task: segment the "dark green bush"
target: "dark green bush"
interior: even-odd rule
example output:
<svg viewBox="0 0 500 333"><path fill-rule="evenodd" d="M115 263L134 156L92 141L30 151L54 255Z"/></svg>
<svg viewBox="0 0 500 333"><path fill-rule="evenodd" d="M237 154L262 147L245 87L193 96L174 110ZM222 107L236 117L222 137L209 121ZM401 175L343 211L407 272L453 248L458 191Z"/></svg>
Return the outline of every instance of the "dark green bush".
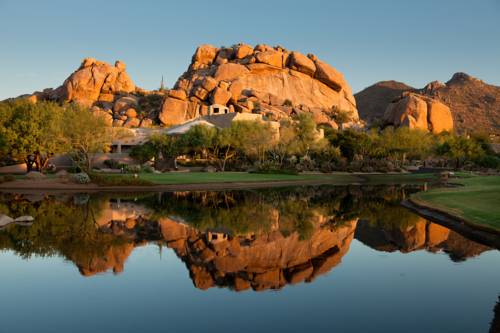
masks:
<svg viewBox="0 0 500 333"><path fill-rule="evenodd" d="M496 156L492 155L486 155L476 161L476 164L482 167L494 169L500 169L500 158Z"/></svg>
<svg viewBox="0 0 500 333"><path fill-rule="evenodd" d="M120 169L122 165L119 161L112 159L108 159L103 162L103 163L107 168L114 169Z"/></svg>

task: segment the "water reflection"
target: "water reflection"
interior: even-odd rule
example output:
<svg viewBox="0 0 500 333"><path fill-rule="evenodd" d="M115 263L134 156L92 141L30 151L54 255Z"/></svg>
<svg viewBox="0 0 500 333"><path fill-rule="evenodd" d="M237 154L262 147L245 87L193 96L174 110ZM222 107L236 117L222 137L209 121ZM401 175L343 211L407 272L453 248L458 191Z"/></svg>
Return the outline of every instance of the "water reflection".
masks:
<svg viewBox="0 0 500 333"><path fill-rule="evenodd" d="M317 277L330 271L341 262L354 238L377 251L399 251L405 253L420 250L432 252L445 251L453 261L463 261L487 251L489 247L472 241L454 231L421 218L399 206L399 201L414 189L397 187L307 187L284 190L210 192L185 192L119 196L48 196L2 195L0 206L0 213L13 217L32 216L36 219L31 226L12 224L5 226L0 232L0 249L13 251L21 257L60 255L75 264L82 275L87 276L108 272L119 273L123 271L127 259L136 247L150 243L168 247L185 263L195 287L203 290L217 286L239 291L250 289L257 290L279 289L289 284L313 281Z"/></svg>

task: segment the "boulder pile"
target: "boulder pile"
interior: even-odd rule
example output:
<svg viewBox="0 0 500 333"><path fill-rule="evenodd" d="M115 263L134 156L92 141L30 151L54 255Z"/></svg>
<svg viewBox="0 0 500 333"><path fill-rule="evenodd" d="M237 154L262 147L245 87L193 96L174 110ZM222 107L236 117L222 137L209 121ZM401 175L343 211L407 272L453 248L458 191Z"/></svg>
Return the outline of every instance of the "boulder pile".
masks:
<svg viewBox="0 0 500 333"><path fill-rule="evenodd" d="M140 127L149 127L156 123L165 126L175 125L199 116L208 115L209 106L214 104L225 107L230 112L243 112L263 114L268 120L279 120L304 112L311 113L318 124L327 124L336 128L335 118L338 112L346 112L349 119L345 127L360 124L355 100L350 87L341 73L312 54L304 55L295 51L289 51L280 46L273 47L261 44L254 47L244 44L238 44L231 47L218 48L210 45L199 46L193 56L189 69L177 80L173 90L147 91L136 87L126 70L126 64L117 60L114 65L91 58L85 58L77 70L70 75L61 86L55 89L48 89L26 96L30 101L51 100L62 102L73 102L90 108L96 115L104 117L109 126Z"/></svg>
<svg viewBox="0 0 500 333"><path fill-rule="evenodd" d="M389 104L385 112L383 120L385 125L400 126L404 126L415 129L427 130L433 133L439 133L445 131L449 131L453 130L453 119L449 107L437 100L428 96L423 95L411 92L404 92L401 96Z"/></svg>
<svg viewBox="0 0 500 333"><path fill-rule="evenodd" d="M311 112L316 122L337 126L334 120L336 112L340 110L350 113L350 121L353 125L359 121L355 100L350 87L340 72L311 54L306 56L296 51L289 51L279 46L273 47L261 44L254 47L244 44L238 44L231 47L218 48L210 45L202 45L198 47L187 70L178 80L164 101L159 116L160 122L165 125L178 124L197 116L207 114L209 105L216 104L228 107L229 111L258 113L263 114L272 120L279 120L301 112Z"/></svg>
<svg viewBox="0 0 500 333"><path fill-rule="evenodd" d="M52 100L60 102L73 102L88 108L98 116L103 116L109 126L142 127L150 127L157 115L163 97L156 98L160 102L148 108L148 101L155 98L155 94L162 94L158 92L150 92L137 88L127 72L125 63L119 60L113 65L91 58L85 58L78 69L69 76L60 87L53 89L46 89L41 92L36 92L27 98L34 103L40 100Z"/></svg>

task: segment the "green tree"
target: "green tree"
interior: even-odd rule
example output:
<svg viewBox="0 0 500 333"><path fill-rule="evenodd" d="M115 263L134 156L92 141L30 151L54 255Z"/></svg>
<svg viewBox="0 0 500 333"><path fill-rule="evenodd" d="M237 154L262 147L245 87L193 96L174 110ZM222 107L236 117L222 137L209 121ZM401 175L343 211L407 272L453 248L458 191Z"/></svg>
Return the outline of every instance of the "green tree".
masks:
<svg viewBox="0 0 500 333"><path fill-rule="evenodd" d="M232 123L231 128L234 134L233 137L234 147L245 156L252 161L258 161L260 164L265 158L265 154L270 148L275 140L273 130L268 123L257 121L237 121Z"/></svg>
<svg viewBox="0 0 500 333"><path fill-rule="evenodd" d="M462 136L458 136L450 134L446 134L439 137L439 141L436 147L436 153L441 156L445 156L455 161L455 168L460 168L466 160L467 161L477 160L485 155L485 151L482 148L480 143L473 139Z"/></svg>
<svg viewBox="0 0 500 333"><path fill-rule="evenodd" d="M350 129L333 133L329 138L332 145L340 148L341 154L351 162L357 154L362 157L367 156L372 149L372 142L373 138L368 133L357 131Z"/></svg>
<svg viewBox="0 0 500 333"><path fill-rule="evenodd" d="M210 158L209 153L210 155L211 151L216 143L216 139L218 132L216 128L203 125L197 125L192 127L185 133L181 136L180 140L180 144L182 148L188 152L201 155L204 158Z"/></svg>
<svg viewBox="0 0 500 333"><path fill-rule="evenodd" d="M218 131L218 134L215 140L215 146L217 150L215 154L217 157L219 167L221 171L225 171L227 161L236 156L235 143L237 139L238 133L232 126L229 128L224 128Z"/></svg>
<svg viewBox="0 0 500 333"><path fill-rule="evenodd" d="M176 159L178 155L182 152L182 146L178 137L170 136L163 134L154 134L150 139L148 143L152 148L154 152L155 162L155 167L159 168L161 164L165 161L172 161L174 166L177 167L176 163Z"/></svg>
<svg viewBox="0 0 500 333"><path fill-rule="evenodd" d="M282 168L285 160L289 156L295 153L297 148L296 141L296 130L293 122L289 121L282 121L280 125L280 134L279 138L276 142L271 148L269 152L277 162L280 169Z"/></svg>
<svg viewBox="0 0 500 333"><path fill-rule="evenodd" d="M344 124L348 122L352 119L352 111L350 110L344 110L340 108L337 106L333 106L332 108L333 118L337 124L338 124L340 129L343 129Z"/></svg>
<svg viewBox="0 0 500 333"><path fill-rule="evenodd" d="M157 150L154 145L151 141L149 141L145 143L145 144L132 147L132 148L129 154L132 158L141 164L143 164L151 160L157 156Z"/></svg>
<svg viewBox="0 0 500 333"><path fill-rule="evenodd" d="M41 102L34 104L26 100L18 99L19 100L8 101L0 103L0 133L3 143L0 147L0 156L2 160L8 157L17 162L25 162L28 166L28 171L35 169L40 171L47 165L49 157L55 154L67 151L67 146L61 133L63 125L65 121L64 116L66 112L65 108L54 103L50 102Z"/></svg>
<svg viewBox="0 0 500 333"><path fill-rule="evenodd" d="M72 105L65 110L62 136L66 143L66 145L70 147L69 152L73 160L79 167L88 172L92 171L92 161L93 157L96 153L107 152L109 149L113 140L113 132L111 128L107 126L104 118L96 115L87 109L74 105Z"/></svg>
<svg viewBox="0 0 500 333"><path fill-rule="evenodd" d="M434 144L434 136L428 132L416 129L412 129L405 127L401 127L396 129L389 127L384 130L376 140L374 145L374 149L378 149L378 152L382 152L380 157L389 157L404 164L407 159L424 159L431 155Z"/></svg>

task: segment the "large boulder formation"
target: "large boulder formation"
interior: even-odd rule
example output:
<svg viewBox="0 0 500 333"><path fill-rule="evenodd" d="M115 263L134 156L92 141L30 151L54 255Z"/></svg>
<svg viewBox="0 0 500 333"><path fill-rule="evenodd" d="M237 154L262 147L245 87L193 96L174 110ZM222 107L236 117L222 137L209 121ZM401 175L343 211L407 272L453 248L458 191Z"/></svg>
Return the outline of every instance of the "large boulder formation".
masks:
<svg viewBox="0 0 500 333"><path fill-rule="evenodd" d="M374 84L357 93L354 95L356 102L360 118L369 123L379 122L383 117L386 109L389 104L400 96L404 91L413 91L413 88L401 82L390 80L392 81L382 81Z"/></svg>
<svg viewBox="0 0 500 333"><path fill-rule="evenodd" d="M457 262L466 260L479 255L484 252L492 249L476 242L470 240L458 233L452 230L419 217L411 221L410 225L387 225L375 223L371 223L366 220L360 220L357 225L355 238L366 245L379 251L391 252L398 251L405 253L426 249L425 250L433 253L443 251L449 255L450 259Z"/></svg>
<svg viewBox="0 0 500 333"><path fill-rule="evenodd" d="M287 236L278 230L272 230L267 232L250 235L237 235L229 236L223 233L210 231L202 232L194 228L167 218L159 219L160 227L163 238L167 243L186 264L190 271L190 275L196 287L204 290L215 286L231 288L240 291L252 288L256 291L270 289L279 289L288 284L294 284L302 282L309 282L318 276L328 272L340 263L343 256L348 252L356 227L357 220L347 221L339 226L334 227L324 223L326 219L318 217L314 230L307 239L302 239L296 231ZM278 224L280 219L278 211L275 215Z"/></svg>
<svg viewBox="0 0 500 333"><path fill-rule="evenodd" d="M85 107L89 107L96 116L103 116L108 126L141 127L150 127L157 119L160 106L163 99L164 91L147 91L136 87L134 83L126 71L126 64L119 60L113 65L91 58L85 58L78 69L69 76L60 87L53 89L46 89L41 92L36 92L26 98L35 103L41 100L51 100L63 103L67 102L76 103Z"/></svg>
<svg viewBox="0 0 500 333"><path fill-rule="evenodd" d="M239 44L231 47L217 48L210 45L200 45L194 54L189 68L177 81L174 88L175 93L170 93L165 99L159 117L160 121L165 125L173 125L207 113L209 104L219 104L241 112L250 112L262 114L273 120L279 120L301 112L311 112L318 123L336 125L334 121L335 114L340 110L348 112L351 116L350 123L355 125L359 120L355 101L350 87L340 72L311 54L307 56L295 51L289 51L279 46L273 47L261 44L254 47L244 44Z"/></svg>
<svg viewBox="0 0 500 333"><path fill-rule="evenodd" d="M427 130L433 133L439 133L445 131L453 131L453 121L450 109L445 105L437 100L420 94L405 92L397 99L388 105L383 118L385 125L404 126L416 129Z"/></svg>
<svg viewBox="0 0 500 333"><path fill-rule="evenodd" d="M110 102L114 101L116 95L121 94L127 94L135 91L135 85L126 71L126 65L120 61L116 61L114 66L92 58L85 58L79 68L67 78L61 87L57 89L56 93L58 98L65 101L74 102L87 106L92 106L96 101Z"/></svg>
<svg viewBox="0 0 500 333"><path fill-rule="evenodd" d="M374 84L355 95L360 116L364 121L372 123L381 121L387 106L396 99L400 99L401 95L406 92L411 92L431 98L444 104L450 109L453 120L453 129L459 133L481 131L500 136L500 126L498 120L500 116L500 87L488 84L465 73L455 73L451 79L445 83L437 81L431 82L421 89L417 89L395 81L385 81ZM440 120L435 118L434 126L446 128L448 124L441 126L435 122Z"/></svg>

